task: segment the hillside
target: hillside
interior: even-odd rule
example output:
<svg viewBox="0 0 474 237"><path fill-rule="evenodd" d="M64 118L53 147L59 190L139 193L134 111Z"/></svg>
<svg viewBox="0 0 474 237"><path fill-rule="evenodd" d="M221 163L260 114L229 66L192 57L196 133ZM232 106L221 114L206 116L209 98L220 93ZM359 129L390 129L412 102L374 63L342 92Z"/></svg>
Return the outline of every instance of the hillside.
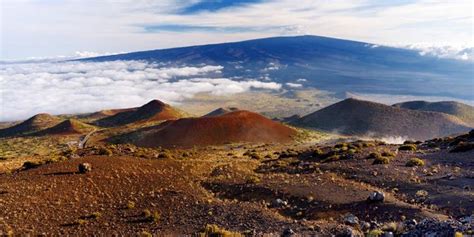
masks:
<svg viewBox="0 0 474 237"><path fill-rule="evenodd" d="M88 121L92 121L101 119L115 115L122 112L133 111L137 109L135 108L126 108L124 109L113 109L103 110L91 113L82 114L75 116L79 119Z"/></svg>
<svg viewBox="0 0 474 237"><path fill-rule="evenodd" d="M210 117L217 116L225 114L236 111L240 110L239 109L234 107L229 107L227 108L219 108L210 112L209 113L204 115L203 117Z"/></svg>
<svg viewBox="0 0 474 237"><path fill-rule="evenodd" d="M453 101L428 102L428 101L407 101L409 102L397 103L392 106L402 108L414 110L440 112L453 115L459 118L467 124L474 127L474 107L459 102Z"/></svg>
<svg viewBox="0 0 474 237"><path fill-rule="evenodd" d="M450 96L455 98L474 99L471 89L474 70L472 61L452 60L420 55L418 51L383 46L367 43L326 37L306 35L307 36L277 37L236 42L146 51L83 59L81 61L146 60L144 61L167 63L173 66L188 65L223 65L222 73L215 76L231 78L238 76L242 78L259 78L268 77L279 83L295 82L299 77L305 79L302 85L338 92L352 91L357 92L386 93L398 93L402 91L407 94L422 95Z"/></svg>
<svg viewBox="0 0 474 237"><path fill-rule="evenodd" d="M42 136L45 135L60 135L81 134L85 134L94 130L94 127L90 125L84 123L75 119L68 119L54 126L38 132L33 134L34 135Z"/></svg>
<svg viewBox="0 0 474 237"><path fill-rule="evenodd" d="M181 118L182 113L169 105L162 102L158 100L153 100L138 108L134 109L125 110L124 112L119 112L114 115L97 120L95 124L100 126L107 127L121 126L122 125L140 122L157 121Z"/></svg>
<svg viewBox="0 0 474 237"><path fill-rule="evenodd" d="M6 137L13 136L26 135L32 133L52 127L58 124L62 120L59 118L49 114L43 113L42 114L38 114L18 124L11 127L5 128L0 130L0 137Z"/></svg>
<svg viewBox="0 0 474 237"><path fill-rule="evenodd" d="M353 99L347 99L300 118L293 123L296 125L349 135L369 136L378 137L400 136L412 139L423 140L435 137L444 136L456 133L469 131L471 128L459 119L451 115L435 112L409 110L372 102Z"/></svg>
<svg viewBox="0 0 474 237"><path fill-rule="evenodd" d="M270 143L283 143L291 141L296 131L279 123L273 121L258 114L247 111L235 111L218 116L193 118L185 118L169 122L152 130L145 133L138 139L134 143L140 146L149 147L154 147L161 146L168 147L172 146L185 147L212 145L239 142Z"/></svg>

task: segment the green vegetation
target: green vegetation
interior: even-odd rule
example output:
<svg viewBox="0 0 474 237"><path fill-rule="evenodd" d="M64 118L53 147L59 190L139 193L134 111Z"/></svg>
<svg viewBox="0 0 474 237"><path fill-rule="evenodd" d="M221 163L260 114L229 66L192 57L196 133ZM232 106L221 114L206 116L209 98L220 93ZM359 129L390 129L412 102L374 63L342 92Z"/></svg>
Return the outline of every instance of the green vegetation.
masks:
<svg viewBox="0 0 474 237"><path fill-rule="evenodd" d="M425 162L422 160L418 158L411 158L406 164L406 166L411 167L420 166L424 166Z"/></svg>
<svg viewBox="0 0 474 237"><path fill-rule="evenodd" d="M366 158L367 159L377 159L382 157L381 154L380 154L377 152L373 152L369 154Z"/></svg>
<svg viewBox="0 0 474 237"><path fill-rule="evenodd" d="M414 144L405 144L407 145L403 145L398 148L398 150L403 151L415 151L417 150L417 146Z"/></svg>
<svg viewBox="0 0 474 237"><path fill-rule="evenodd" d="M159 212L157 211L152 212L148 209L144 209L146 210L143 210L142 215L146 221L158 223L157 222L160 220L161 216Z"/></svg>
<svg viewBox="0 0 474 237"><path fill-rule="evenodd" d="M395 153L388 151L383 151L381 154L382 156L387 157L394 157L397 155Z"/></svg>
<svg viewBox="0 0 474 237"><path fill-rule="evenodd" d="M198 234L198 236L203 237L213 236L226 237L243 237L243 235L237 232L233 232L220 227L214 224L207 224Z"/></svg>
<svg viewBox="0 0 474 237"><path fill-rule="evenodd" d="M388 164L390 163L390 159L388 157L382 156L384 157L380 156L376 158L375 158L373 162L374 166L376 164Z"/></svg>
<svg viewBox="0 0 474 237"><path fill-rule="evenodd" d="M83 219L76 219L78 220L74 221L73 225L83 225L87 224L87 220Z"/></svg>
<svg viewBox="0 0 474 237"><path fill-rule="evenodd" d="M131 201L128 201L127 206L128 209L134 209L136 205L135 202Z"/></svg>
<svg viewBox="0 0 474 237"><path fill-rule="evenodd" d="M42 165L43 163L44 165L44 162L38 161L27 161L23 163L22 167L24 170L36 168Z"/></svg>
<svg viewBox="0 0 474 237"><path fill-rule="evenodd" d="M319 148L317 148L312 151L312 156L314 157L318 157L324 154L324 152Z"/></svg>
<svg viewBox="0 0 474 237"><path fill-rule="evenodd" d="M92 214L88 216L89 218L94 219L98 219L103 215L99 212L93 212Z"/></svg>
<svg viewBox="0 0 474 237"><path fill-rule="evenodd" d="M97 151L97 154L100 155L110 156L113 155L113 152L109 149L105 147L99 147Z"/></svg>
<svg viewBox="0 0 474 237"><path fill-rule="evenodd" d="M256 184L261 182L260 178L257 176L249 176L248 178L247 176L246 183L249 184Z"/></svg>
<svg viewBox="0 0 474 237"><path fill-rule="evenodd" d="M140 232L139 236L142 237L150 237L154 236L150 233L146 231L141 231L143 232Z"/></svg>
<svg viewBox="0 0 474 237"><path fill-rule="evenodd" d="M332 155L322 160L322 162L328 162L337 161L341 159L341 156L336 154L335 154L333 155Z"/></svg>
<svg viewBox="0 0 474 237"><path fill-rule="evenodd" d="M158 158L163 159L167 159L172 158L172 156L168 151L164 151L164 152L159 153L157 157Z"/></svg>
<svg viewBox="0 0 474 237"><path fill-rule="evenodd" d="M73 138L58 136L44 136L40 137L23 137L7 138L0 138L0 157L2 157L6 160L22 157L41 156L58 156L62 155L64 151L66 151L70 149L67 143L72 141L76 141L78 139Z"/></svg>

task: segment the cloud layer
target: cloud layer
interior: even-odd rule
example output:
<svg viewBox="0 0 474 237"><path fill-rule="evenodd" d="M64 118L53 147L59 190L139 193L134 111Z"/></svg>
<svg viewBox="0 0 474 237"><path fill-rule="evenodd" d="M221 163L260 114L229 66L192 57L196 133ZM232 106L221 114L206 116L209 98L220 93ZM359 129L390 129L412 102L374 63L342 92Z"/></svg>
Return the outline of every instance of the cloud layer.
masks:
<svg viewBox="0 0 474 237"><path fill-rule="evenodd" d="M45 112L54 114L91 112L103 109L139 106L152 99L159 99L169 103L177 103L198 93L205 92L220 95L234 94L255 89L279 90L283 85L273 82L262 82L254 80L234 80L220 77L220 72L224 67L213 65L207 65L199 67L171 67L139 61L116 61L112 62L54 62L10 64L0 64L0 121L8 121L24 119L38 113Z"/></svg>

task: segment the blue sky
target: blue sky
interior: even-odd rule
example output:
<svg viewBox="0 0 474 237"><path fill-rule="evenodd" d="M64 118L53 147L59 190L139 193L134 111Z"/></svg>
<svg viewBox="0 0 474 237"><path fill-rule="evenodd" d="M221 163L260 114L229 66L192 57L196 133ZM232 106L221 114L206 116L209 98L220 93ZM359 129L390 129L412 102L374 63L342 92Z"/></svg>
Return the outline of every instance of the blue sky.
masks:
<svg viewBox="0 0 474 237"><path fill-rule="evenodd" d="M357 40L373 43L395 45L422 44L429 45L470 45L473 41L473 3L469 0L443 1L413 0L338 0L334 1L322 0L240 0L236 1L228 0L118 0L112 1L82 0L0 0L1 18L1 38L0 59L21 59L33 57L43 57L68 56L76 54L89 55L123 52L201 44L235 41L247 39L285 35L294 35L309 34Z"/></svg>

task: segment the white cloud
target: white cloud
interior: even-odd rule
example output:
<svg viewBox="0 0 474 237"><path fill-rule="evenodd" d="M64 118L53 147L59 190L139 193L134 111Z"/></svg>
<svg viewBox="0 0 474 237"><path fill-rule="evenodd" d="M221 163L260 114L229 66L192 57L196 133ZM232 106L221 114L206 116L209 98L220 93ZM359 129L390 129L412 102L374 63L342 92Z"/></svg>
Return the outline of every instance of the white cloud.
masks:
<svg viewBox="0 0 474 237"><path fill-rule="evenodd" d="M296 88L301 88L302 86L302 84L296 83L292 83L288 82L290 83L285 83L285 85L289 86L287 87Z"/></svg>
<svg viewBox="0 0 474 237"><path fill-rule="evenodd" d="M308 80L304 78L300 78L296 80L298 81L296 82L305 82Z"/></svg>
<svg viewBox="0 0 474 237"><path fill-rule="evenodd" d="M196 1L192 0L134 1L130 0L112 1L84 1L66 0L60 1L14 0L2 0L2 48L0 58L22 58L33 56L68 55L76 51L116 52L140 50L232 41L286 34L312 34L351 39L380 44L409 44L421 42L453 44L466 43L472 44L473 26L472 0L440 1L421 0L401 1L346 0L335 1L317 0L301 0L296 3L292 0L267 1L234 8L223 9L219 11L204 11L192 14L175 14L176 11ZM143 26L161 24L209 27L234 27L242 30L228 32L224 31L181 31L150 33L144 31Z"/></svg>
<svg viewBox="0 0 474 237"><path fill-rule="evenodd" d="M153 99L159 99L169 103L177 103L198 93L205 92L220 95L234 94L255 89L277 90L281 88L280 84L272 82L264 82L253 80L234 80L219 77L222 66L207 65L200 67L172 67L140 61L114 61L112 62L59 62L0 64L0 121L22 120L38 113L45 112L54 114L91 112L103 109L139 106Z"/></svg>
<svg viewBox="0 0 474 237"><path fill-rule="evenodd" d="M409 49L420 51L420 55L426 55L438 57L443 58L449 58L461 60L474 60L474 47L466 45L441 45L426 43L420 43L416 44L412 44L400 46Z"/></svg>

